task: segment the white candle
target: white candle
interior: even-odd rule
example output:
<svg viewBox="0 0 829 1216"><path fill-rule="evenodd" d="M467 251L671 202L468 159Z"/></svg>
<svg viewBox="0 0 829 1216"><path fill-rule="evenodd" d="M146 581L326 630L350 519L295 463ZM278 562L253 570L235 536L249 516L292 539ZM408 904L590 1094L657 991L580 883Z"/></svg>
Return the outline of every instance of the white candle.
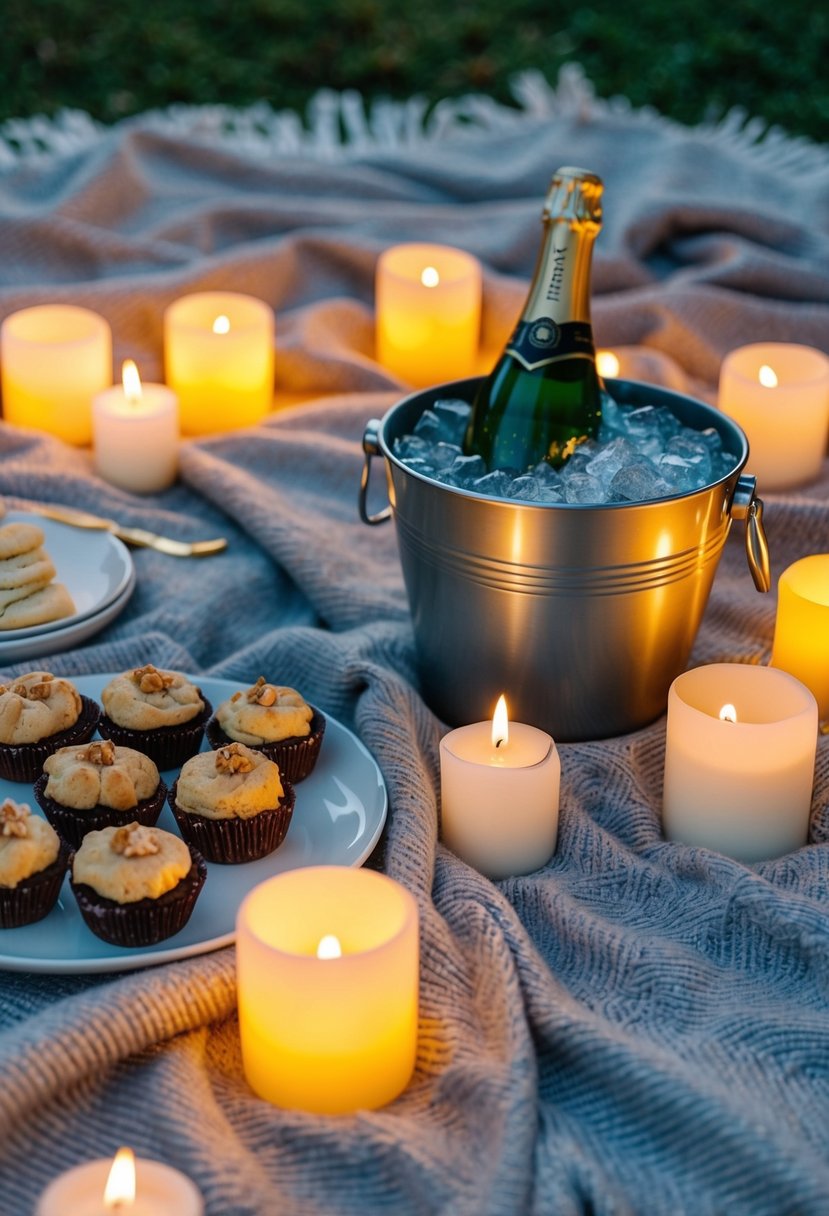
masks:
<svg viewBox="0 0 829 1216"><path fill-rule="evenodd" d="M178 395L182 432L192 435L220 432L257 423L272 409L274 389L274 343L275 323L273 310L261 300L243 294L228 292L204 292L182 297L166 309L164 317L165 379Z"/></svg>
<svg viewBox="0 0 829 1216"><path fill-rule="evenodd" d="M747 435L750 451L746 468L757 477L760 489L778 490L805 483L818 477L826 450L829 427L829 357L817 350L796 344L757 343L729 352L722 364L719 386L719 407L739 424Z"/></svg>
<svg viewBox="0 0 829 1216"><path fill-rule="evenodd" d="M817 705L811 691L785 671L739 664L714 664L689 670L675 679L669 690L662 820L667 838L716 850L747 863L779 856L805 845L808 837L817 740Z"/></svg>
<svg viewBox="0 0 829 1216"><path fill-rule="evenodd" d="M394 1099L407 1085L414 1068L417 1040L419 971L417 905L408 890L381 873L359 868L320 866L288 871L252 889L238 911L236 949L239 1020L244 1072L252 1089L267 1101L283 1107L333 1115L380 1107Z"/></svg>
<svg viewBox="0 0 829 1216"><path fill-rule="evenodd" d="M415 243L391 247L381 254L376 267L376 343L378 360L401 379L416 388L474 375L479 342L482 283L481 265L472 255L447 246Z"/></svg>
<svg viewBox="0 0 829 1216"><path fill-rule="evenodd" d="M112 343L110 327L104 318L89 310L69 305L45 305L32 307L12 314L4 320L0 329L0 377L2 388L4 419L11 424L43 430L77 446L89 445L91 438L92 396L112 383Z"/></svg>
<svg viewBox="0 0 829 1216"><path fill-rule="evenodd" d="M492 721L475 723L449 732L440 742L441 792L441 835L445 844L470 864L490 877L498 878L531 872L544 865L555 851L558 825L560 774L560 760L552 737L540 729L525 724L508 722L503 697Z"/></svg>
<svg viewBox="0 0 829 1216"><path fill-rule="evenodd" d="M809 688L816 698L821 719L829 719L829 554L817 554L804 557L787 568L779 578L777 610L771 665L789 672Z"/></svg>
<svg viewBox="0 0 829 1216"><path fill-rule="evenodd" d="M97 1159L73 1168L54 1179L40 1197L34 1216L121 1216L203 1216L204 1206L201 1195L191 1180L181 1172L163 1163L146 1159L134 1159L130 1150L120 1150L115 1159Z"/></svg>
<svg viewBox="0 0 829 1216"><path fill-rule="evenodd" d="M122 369L122 385L114 386L97 395L93 401L93 439L95 467L100 475L112 484L136 493L153 493L168 488L175 479L177 471L179 431L177 398L172 390L161 384L142 384L134 361L126 360Z"/></svg>

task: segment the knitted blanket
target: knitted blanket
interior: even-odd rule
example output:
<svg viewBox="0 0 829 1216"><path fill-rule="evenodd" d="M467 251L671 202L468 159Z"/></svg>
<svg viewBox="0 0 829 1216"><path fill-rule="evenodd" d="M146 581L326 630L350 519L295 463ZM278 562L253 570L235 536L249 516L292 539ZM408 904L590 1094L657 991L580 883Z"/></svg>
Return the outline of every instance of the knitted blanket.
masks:
<svg viewBox="0 0 829 1216"><path fill-rule="evenodd" d="M384 1110L335 1119L282 1111L252 1096L241 1073L233 947L154 968L101 976L0 973L0 1213L25 1216L56 1173L125 1144L189 1173L204 1194L209 1216L387 1213L455 1216L824 1213L829 1205L829 843L829 736L820 738L809 847L750 867L713 852L664 842L659 825L665 720L623 738L564 745L558 850L542 871L493 884L439 843L438 740L446 728L421 700L393 526L366 528L356 515L363 427L407 390L373 359L373 271L380 250L401 240L438 240L476 253L485 267L482 361L496 349L519 312L538 246L540 207L553 168L572 162L597 170L606 183L605 223L595 254L593 321L598 342L645 361L649 379L713 400L720 363L728 349L760 338L829 346L829 153L731 115L717 126L689 129L595 96L576 71L552 88L535 76L517 81L518 109L472 98L426 110L419 102L366 109L355 96L320 95L307 122L267 110L175 109L100 129L79 114L0 129L0 316L41 301L75 302L103 313L113 326L116 362L134 356L147 380L161 378L163 307L185 292L220 287L258 295L277 315L276 411L260 427L182 444L180 482L150 500L113 489L94 475L89 454L33 432L0 425L0 494L9 506L62 501L183 538L225 533L231 544L224 556L191 563L136 549L137 589L123 614L83 647L36 661L59 674L91 674L146 663L247 681L272 672L357 733L381 764L391 802L383 843L373 861L415 893L421 913L421 1004L416 1072L404 1094ZM691 662L768 661L776 598L754 592L738 524L727 543ZM796 493L765 494L774 579L798 556L829 550L829 467L820 482Z"/></svg>

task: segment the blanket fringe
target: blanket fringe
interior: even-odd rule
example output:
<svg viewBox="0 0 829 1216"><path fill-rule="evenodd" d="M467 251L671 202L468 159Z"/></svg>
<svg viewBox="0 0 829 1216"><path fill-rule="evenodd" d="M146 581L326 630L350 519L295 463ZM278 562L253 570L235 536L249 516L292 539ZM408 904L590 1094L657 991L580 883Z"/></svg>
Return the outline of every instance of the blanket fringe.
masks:
<svg viewBox="0 0 829 1216"><path fill-rule="evenodd" d="M305 119L293 111L277 111L264 101L240 110L223 105L176 105L127 118L110 127L77 110L63 110L50 118L42 115L0 123L0 169L80 153L103 141L111 132L139 127L174 137L182 137L245 155L279 157L297 155L321 159L345 159L368 152L411 148L434 141L465 139L516 128L527 122L557 117L584 121L619 118L689 132L787 171L816 171L829 166L829 150L803 137L794 137L735 106L722 117L686 129L649 107L635 109L625 97L598 98L579 64L564 64L554 87L536 70L520 73L509 81L516 106L505 105L481 94L445 99L432 105L420 95L401 102L383 98L368 103L355 91L320 90L309 102Z"/></svg>

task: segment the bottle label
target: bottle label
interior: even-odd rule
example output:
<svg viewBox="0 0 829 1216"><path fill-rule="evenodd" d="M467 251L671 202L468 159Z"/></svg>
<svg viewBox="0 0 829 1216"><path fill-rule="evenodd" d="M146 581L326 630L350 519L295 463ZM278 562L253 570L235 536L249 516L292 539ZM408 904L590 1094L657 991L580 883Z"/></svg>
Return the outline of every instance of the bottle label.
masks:
<svg viewBox="0 0 829 1216"><path fill-rule="evenodd" d="M591 325L581 321L559 323L549 316L542 316L531 320L524 319L519 322L507 345L505 353L513 357L530 372L563 359L582 358L593 360L595 356Z"/></svg>

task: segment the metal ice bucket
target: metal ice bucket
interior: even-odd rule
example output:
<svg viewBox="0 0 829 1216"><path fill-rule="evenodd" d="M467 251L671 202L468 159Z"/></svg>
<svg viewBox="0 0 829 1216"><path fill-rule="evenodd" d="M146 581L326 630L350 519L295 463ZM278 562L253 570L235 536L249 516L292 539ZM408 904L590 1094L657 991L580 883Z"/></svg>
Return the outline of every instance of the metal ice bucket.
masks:
<svg viewBox="0 0 829 1216"><path fill-rule="evenodd" d="M411 470L392 453L394 439L411 432L422 412L440 398L472 399L477 379L441 385L409 396L366 427L363 439L365 462L360 493L360 513L365 523L377 524L394 514L400 558L412 616L423 695L430 707L450 726L488 719L499 693L506 693L511 718L544 728L561 741L594 739L633 731L664 713L670 682L685 669L732 520L745 519L747 559L757 590L769 590L770 577L761 501L755 494L755 479L742 473L749 452L746 436L727 415L694 399L647 384L621 380L608 382L609 391L623 405L667 405L683 424L699 429L715 427L734 463L728 475L697 491L640 503L614 505L544 504L488 498L451 487ZM372 457L383 454L390 506L369 515L367 501Z"/></svg>

